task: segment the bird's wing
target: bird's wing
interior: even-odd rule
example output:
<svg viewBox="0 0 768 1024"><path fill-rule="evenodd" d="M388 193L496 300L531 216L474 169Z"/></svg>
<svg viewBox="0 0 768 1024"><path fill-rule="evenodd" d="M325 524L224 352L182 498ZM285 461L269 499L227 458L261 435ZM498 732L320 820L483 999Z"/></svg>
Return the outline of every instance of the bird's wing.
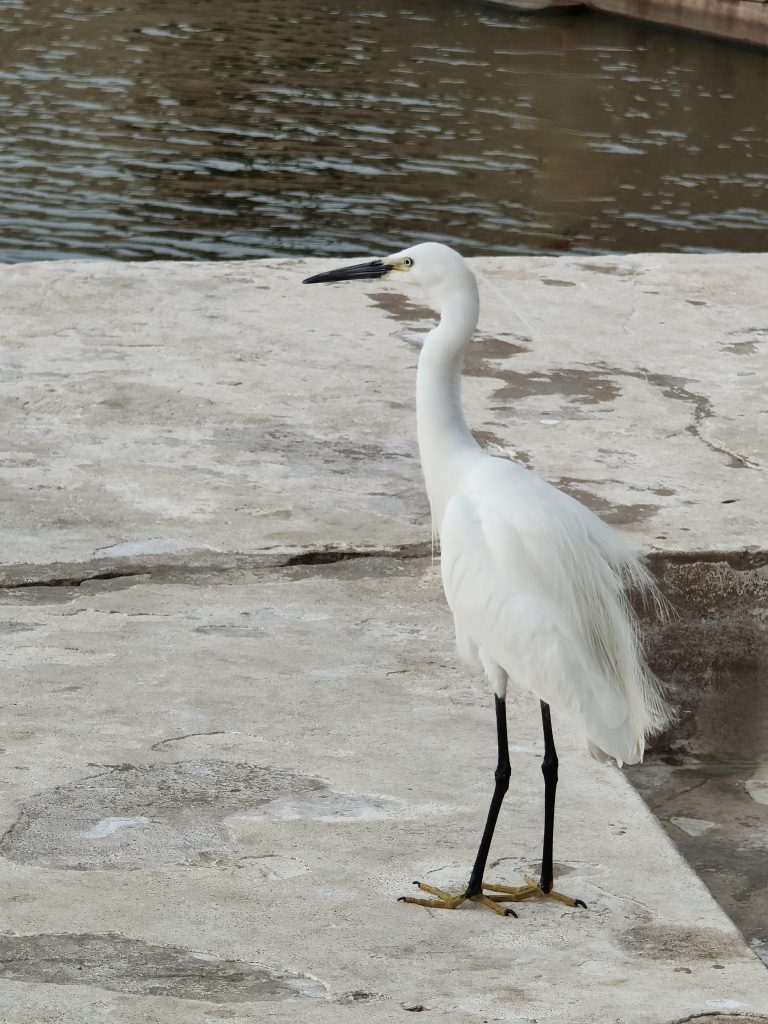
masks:
<svg viewBox="0 0 768 1024"><path fill-rule="evenodd" d="M634 633L624 611L622 582L584 530L578 516L566 515L540 480L520 478L453 497L448 504L441 525L442 574L446 596L460 633L480 649L481 656L498 663L512 679L544 700L581 718L591 742L613 757L630 763L640 759L648 720L637 713L643 699L644 667L639 661ZM639 682L642 691L632 698Z"/></svg>

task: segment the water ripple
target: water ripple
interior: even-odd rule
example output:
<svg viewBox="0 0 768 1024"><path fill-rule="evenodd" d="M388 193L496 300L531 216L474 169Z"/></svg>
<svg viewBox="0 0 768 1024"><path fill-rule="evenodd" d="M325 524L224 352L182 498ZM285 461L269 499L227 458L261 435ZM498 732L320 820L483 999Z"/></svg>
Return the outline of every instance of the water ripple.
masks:
<svg viewBox="0 0 768 1024"><path fill-rule="evenodd" d="M656 250L761 249L768 247L768 129L760 87L768 69L768 54L598 17L521 17L463 0L420 0L419 5L265 0L231 0L224 11L205 0L140 1L120 7L96 1L85 8L71 0L0 0L0 258L7 260L77 257L218 259L274 255L379 252L422 238L437 238L471 253Z"/></svg>

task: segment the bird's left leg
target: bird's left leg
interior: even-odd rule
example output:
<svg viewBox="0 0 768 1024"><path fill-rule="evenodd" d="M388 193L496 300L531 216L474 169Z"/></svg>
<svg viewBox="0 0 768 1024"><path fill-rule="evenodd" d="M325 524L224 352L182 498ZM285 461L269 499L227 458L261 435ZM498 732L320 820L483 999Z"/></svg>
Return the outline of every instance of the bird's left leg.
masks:
<svg viewBox="0 0 768 1024"><path fill-rule="evenodd" d="M550 893L553 881L553 843L555 804L559 762L553 738L549 704L540 700L545 747L541 768L544 777L545 799L544 833L541 872L539 886L544 893Z"/></svg>
<svg viewBox="0 0 768 1024"><path fill-rule="evenodd" d="M508 748L505 698L497 695L495 697L498 750L498 759L495 775L495 786L484 831L467 888L463 893L452 895L424 883L415 883L423 891L438 898L431 900L413 897L400 897L400 901L439 909L455 909L467 900L481 903L500 914L510 916L518 916L510 909L505 909L497 904L503 901L485 895L483 891L483 877L492 840L503 799L508 789L511 772Z"/></svg>
<svg viewBox="0 0 768 1024"><path fill-rule="evenodd" d="M559 763L553 737L549 704L540 700L545 749L544 756L541 767L544 778L545 794L544 836L543 843L541 874L538 884L529 875L525 876L526 886L515 889L503 886L487 885L484 887L496 895L489 897L500 902L521 900L539 896L545 896L572 906L586 907L584 902L552 890L553 878L553 846L555 803Z"/></svg>

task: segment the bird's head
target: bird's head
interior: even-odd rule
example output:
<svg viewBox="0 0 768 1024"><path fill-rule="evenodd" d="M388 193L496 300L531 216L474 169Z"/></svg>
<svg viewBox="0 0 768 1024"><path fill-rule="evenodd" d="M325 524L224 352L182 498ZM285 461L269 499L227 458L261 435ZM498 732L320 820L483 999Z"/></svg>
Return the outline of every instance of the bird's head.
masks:
<svg viewBox="0 0 768 1024"><path fill-rule="evenodd" d="M471 271L459 253L447 246L439 243L427 242L410 247L389 256L321 273L306 279L304 284L390 278L397 281L412 282L422 287L438 307L442 307L444 298L452 293L462 283L472 279Z"/></svg>

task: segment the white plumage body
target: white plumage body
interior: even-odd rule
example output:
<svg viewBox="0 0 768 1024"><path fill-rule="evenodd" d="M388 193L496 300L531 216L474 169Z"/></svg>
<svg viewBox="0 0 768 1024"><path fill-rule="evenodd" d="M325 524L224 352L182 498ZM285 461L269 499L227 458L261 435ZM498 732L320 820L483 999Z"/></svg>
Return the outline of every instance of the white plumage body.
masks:
<svg viewBox="0 0 768 1024"><path fill-rule="evenodd" d="M484 668L500 697L505 695L506 679L581 721L595 756L606 754L629 764L642 760L645 736L659 727L664 717L656 686L638 651L636 631L624 589L629 585L648 585L647 575L615 533L579 503L513 463L481 454L448 503L440 528L443 581L447 600L454 616L459 654L467 664Z"/></svg>
<svg viewBox="0 0 768 1024"><path fill-rule="evenodd" d="M475 441L464 420L459 399L462 358L478 319L477 283L464 261L448 248L428 243L403 251L413 259L413 277L419 277L441 313L441 323L428 334L420 356L417 383L417 407L420 454L435 527L440 537L442 575L446 597L454 617L458 650L464 662L484 669L498 696L505 696L507 679L581 722L594 756L633 764L642 759L646 736L659 729L670 717L657 680L648 670L639 646L635 619L626 596L628 588L641 588L655 595L654 583L620 536L584 506L514 462L490 456Z"/></svg>

